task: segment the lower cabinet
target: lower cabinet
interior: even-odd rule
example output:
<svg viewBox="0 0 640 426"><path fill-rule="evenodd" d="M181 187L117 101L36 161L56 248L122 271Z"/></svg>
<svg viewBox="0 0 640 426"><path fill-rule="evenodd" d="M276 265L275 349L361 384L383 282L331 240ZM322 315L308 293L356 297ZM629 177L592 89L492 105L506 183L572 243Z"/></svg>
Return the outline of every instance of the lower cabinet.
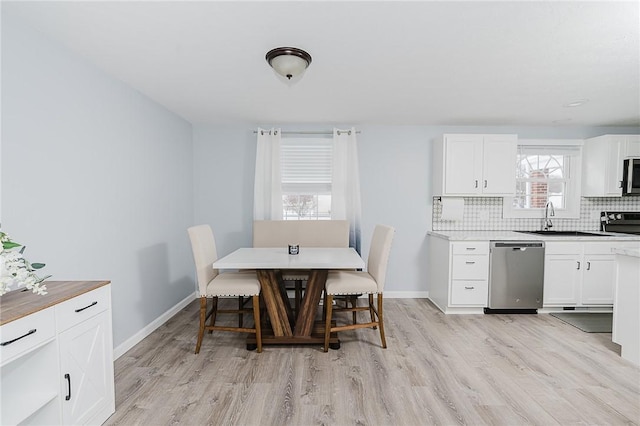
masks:
<svg viewBox="0 0 640 426"><path fill-rule="evenodd" d="M609 242L587 242L583 243L571 242L547 242L545 252L544 297L544 306L586 306L612 306L614 294L615 266L615 256L611 250L615 247L620 247L620 243Z"/></svg>
<svg viewBox="0 0 640 426"><path fill-rule="evenodd" d="M55 316L53 308L48 308L0 327L0 359L2 363L0 369L0 425L29 424L58 424L60 415L60 404L58 378L58 366L59 362L55 330Z"/></svg>
<svg viewBox="0 0 640 426"><path fill-rule="evenodd" d="M429 297L444 313L463 313L476 312L481 313L488 301L489 241L457 241L453 242L437 237L430 237L430 248L432 252L430 258L430 286Z"/></svg>
<svg viewBox="0 0 640 426"><path fill-rule="evenodd" d="M92 424L102 424L115 410L112 330L111 318L110 285L106 285L3 325L0 329L2 342L1 351L1 404L0 425L28 424L38 425L47 424L79 425Z"/></svg>

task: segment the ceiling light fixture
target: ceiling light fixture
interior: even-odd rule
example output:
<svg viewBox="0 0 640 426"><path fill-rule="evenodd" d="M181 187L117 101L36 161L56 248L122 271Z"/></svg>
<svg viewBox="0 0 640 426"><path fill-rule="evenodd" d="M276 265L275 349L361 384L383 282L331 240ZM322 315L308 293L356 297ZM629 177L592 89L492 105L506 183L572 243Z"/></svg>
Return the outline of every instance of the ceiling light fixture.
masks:
<svg viewBox="0 0 640 426"><path fill-rule="evenodd" d="M310 54L305 51L298 48L290 47L279 47L269 51L266 55L266 59L270 66L280 75L290 80L303 74L312 61Z"/></svg>

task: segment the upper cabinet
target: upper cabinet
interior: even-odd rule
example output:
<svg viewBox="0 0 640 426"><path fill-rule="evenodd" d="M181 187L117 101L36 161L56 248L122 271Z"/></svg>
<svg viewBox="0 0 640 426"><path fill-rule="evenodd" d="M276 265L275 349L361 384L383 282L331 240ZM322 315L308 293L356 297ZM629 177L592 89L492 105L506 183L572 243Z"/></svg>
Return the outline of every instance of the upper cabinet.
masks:
<svg viewBox="0 0 640 426"><path fill-rule="evenodd" d="M583 152L582 183L582 195L586 197L622 197L622 179L623 159L631 157L640 157L640 135L606 135L585 140Z"/></svg>
<svg viewBox="0 0 640 426"><path fill-rule="evenodd" d="M517 134L446 134L434 141L433 150L433 195L458 196L515 196L515 167L517 148Z"/></svg>

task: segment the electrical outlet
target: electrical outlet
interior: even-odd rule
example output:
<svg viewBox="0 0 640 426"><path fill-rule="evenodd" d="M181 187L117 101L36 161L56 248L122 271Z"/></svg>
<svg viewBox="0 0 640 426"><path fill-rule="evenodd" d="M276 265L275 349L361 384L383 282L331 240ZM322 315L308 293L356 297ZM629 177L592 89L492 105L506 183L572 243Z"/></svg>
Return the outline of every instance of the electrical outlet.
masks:
<svg viewBox="0 0 640 426"><path fill-rule="evenodd" d="M590 219L593 220L599 220L600 218L600 211L594 211L596 210L592 211L591 211L590 215Z"/></svg>
<svg viewBox="0 0 640 426"><path fill-rule="evenodd" d="M487 210L480 210L478 213L478 219L481 220L489 220L490 218L490 212Z"/></svg>

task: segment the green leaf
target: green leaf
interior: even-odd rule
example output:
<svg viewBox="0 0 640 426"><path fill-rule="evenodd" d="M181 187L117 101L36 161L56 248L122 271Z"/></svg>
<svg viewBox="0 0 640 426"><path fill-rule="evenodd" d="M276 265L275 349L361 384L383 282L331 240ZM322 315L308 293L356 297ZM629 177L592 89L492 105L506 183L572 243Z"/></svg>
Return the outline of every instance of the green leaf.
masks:
<svg viewBox="0 0 640 426"><path fill-rule="evenodd" d="M32 263L30 266L34 269L40 269L46 266L44 263Z"/></svg>
<svg viewBox="0 0 640 426"><path fill-rule="evenodd" d="M22 246L21 245L21 244L13 242L14 241L6 241L2 243L3 247L5 250L14 248Z"/></svg>

